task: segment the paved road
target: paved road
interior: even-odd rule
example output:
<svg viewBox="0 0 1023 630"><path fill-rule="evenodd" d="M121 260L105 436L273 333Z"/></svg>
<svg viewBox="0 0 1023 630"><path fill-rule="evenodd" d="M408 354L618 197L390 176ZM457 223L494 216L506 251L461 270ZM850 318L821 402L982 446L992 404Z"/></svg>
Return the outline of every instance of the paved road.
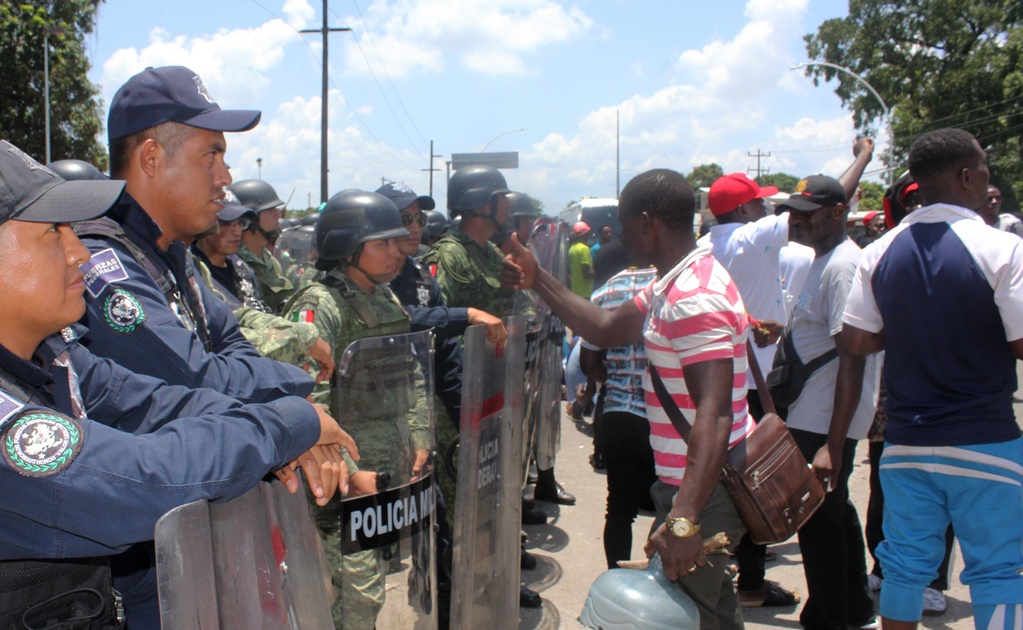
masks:
<svg viewBox="0 0 1023 630"><path fill-rule="evenodd" d="M544 599L542 609L520 610L520 629L582 628L578 620L591 583L606 569L602 543L603 520L606 496L606 478L589 467L588 457L592 450L592 428L589 422L576 422L564 415L561 448L556 469L558 478L567 489L579 498L577 506L563 507L542 503L537 505L551 517L548 525L524 526L528 536L527 548L539 557L536 570L522 572L523 581L530 587L540 592ZM946 592L949 607L945 615L923 618L922 627L940 630L969 630L973 628L972 613L967 589L959 582L958 575L963 565L957 546L950 591ZM768 564L767 577L801 593L805 598L806 588L798 546L794 540L771 547L779 559ZM799 628L799 605L785 608L743 608L747 628ZM857 452L856 465L851 478L851 494L863 520L868 496L868 467L866 442L862 442ZM641 515L634 527L634 559L642 557L642 545L652 521L652 515ZM1016 405L1016 418L1023 418L1023 405Z"/></svg>

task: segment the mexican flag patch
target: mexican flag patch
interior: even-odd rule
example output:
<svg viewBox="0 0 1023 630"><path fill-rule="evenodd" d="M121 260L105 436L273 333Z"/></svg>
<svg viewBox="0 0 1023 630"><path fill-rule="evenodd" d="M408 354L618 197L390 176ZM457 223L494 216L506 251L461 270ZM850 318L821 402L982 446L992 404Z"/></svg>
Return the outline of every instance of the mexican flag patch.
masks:
<svg viewBox="0 0 1023 630"><path fill-rule="evenodd" d="M301 310L293 313L291 317L293 322L314 323L315 319L315 311L311 310Z"/></svg>

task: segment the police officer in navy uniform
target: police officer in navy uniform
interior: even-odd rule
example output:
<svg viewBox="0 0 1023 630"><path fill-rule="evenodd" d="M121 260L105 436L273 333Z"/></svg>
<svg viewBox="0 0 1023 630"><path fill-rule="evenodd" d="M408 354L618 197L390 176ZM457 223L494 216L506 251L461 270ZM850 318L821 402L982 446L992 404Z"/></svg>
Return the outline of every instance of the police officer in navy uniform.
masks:
<svg viewBox="0 0 1023 630"><path fill-rule="evenodd" d="M116 93L111 103L108 125L112 177L127 180L124 195L106 217L76 225L76 230L93 255L86 269L86 314L82 322L90 328L90 350L135 372L160 378L171 384L211 388L246 403L271 401L287 395L309 396L314 382L304 370L262 357L242 335L230 307L199 282L182 242L213 227L231 178L224 160L226 145L224 132L250 130L261 119L258 110L222 110L208 93L200 77L185 67L149 68L129 79ZM128 610L155 620L155 575L152 546L132 550L132 554L112 561L116 585L122 588ZM145 613L138 602L148 603ZM314 450L315 458L327 456Z"/></svg>
<svg viewBox="0 0 1023 630"><path fill-rule="evenodd" d="M103 213L120 197L123 181L65 181L7 142L0 141L0 321L0 485L5 489L0 512L0 628L120 628L125 614L112 585L106 556L152 538L156 520L168 510L198 499L229 499L244 493L271 469L283 467L317 442L354 446L332 420L298 397L283 397L273 403L247 406L213 391L171 386L94 356L77 342L87 330L73 323L85 312L83 266L90 256L66 222L91 219ZM121 326L138 316L126 301L110 312ZM298 490L297 478L289 478L290 488ZM328 474L340 475L343 469L336 465Z"/></svg>

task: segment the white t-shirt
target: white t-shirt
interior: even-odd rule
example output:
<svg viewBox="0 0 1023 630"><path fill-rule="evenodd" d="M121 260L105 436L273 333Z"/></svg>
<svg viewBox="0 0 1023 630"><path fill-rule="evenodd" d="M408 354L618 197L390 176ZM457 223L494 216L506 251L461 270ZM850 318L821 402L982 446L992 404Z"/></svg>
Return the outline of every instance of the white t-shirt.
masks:
<svg viewBox="0 0 1023 630"><path fill-rule="evenodd" d="M773 320L783 324L787 321L787 317L779 256L782 249L788 242L788 212L777 216L771 215L749 223L726 223L712 226L709 233L697 242L699 246L711 245L715 259L726 269L738 288L748 313L756 320ZM777 346L772 345L764 348L755 347L756 356L762 372L765 376L770 371ZM751 388L755 382L748 371L747 381Z"/></svg>
<svg viewBox="0 0 1023 630"><path fill-rule="evenodd" d="M862 251L853 240L847 238L844 242L822 256L815 258L810 267L806 281L796 303L792 321L793 343L800 358L805 364L835 347L834 336L842 330L842 317ZM831 422L839 360L837 356L811 375L798 399L789 408L786 423L789 427L827 435ZM869 355L866 360L862 393L847 434L850 439L862 439L866 437L876 409L880 373L878 355Z"/></svg>

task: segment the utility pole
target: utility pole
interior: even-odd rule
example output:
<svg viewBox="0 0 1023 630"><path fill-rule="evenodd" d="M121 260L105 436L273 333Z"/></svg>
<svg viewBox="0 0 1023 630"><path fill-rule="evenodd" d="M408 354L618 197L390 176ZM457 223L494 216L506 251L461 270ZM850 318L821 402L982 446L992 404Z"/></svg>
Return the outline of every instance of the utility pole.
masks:
<svg viewBox="0 0 1023 630"><path fill-rule="evenodd" d="M321 203L325 203L328 198L328 93L329 78L328 73L328 36L330 32L350 32L351 28L329 28L328 23L328 0L323 0L322 19L322 27L318 29L305 29L299 32L304 33L321 33L323 49L322 68L321 115Z"/></svg>
<svg viewBox="0 0 1023 630"><path fill-rule="evenodd" d="M620 133L619 110L616 110L616 198L620 197Z"/></svg>
<svg viewBox="0 0 1023 630"><path fill-rule="evenodd" d="M428 169L421 169L421 171L429 171L429 196L433 198L433 172L438 172L442 169L433 168L433 162L434 158L443 157L440 155L433 154L434 147L434 143L431 139L430 144L430 163Z"/></svg>
<svg viewBox="0 0 1023 630"><path fill-rule="evenodd" d="M755 170L756 174L754 180L758 179L762 174L765 175L770 173L770 168L761 168L761 159L772 156L770 151L764 153L759 149L757 149L755 154L751 152L747 152L749 157L755 157L757 161L757 165ZM747 168L747 174L754 170L750 168Z"/></svg>

